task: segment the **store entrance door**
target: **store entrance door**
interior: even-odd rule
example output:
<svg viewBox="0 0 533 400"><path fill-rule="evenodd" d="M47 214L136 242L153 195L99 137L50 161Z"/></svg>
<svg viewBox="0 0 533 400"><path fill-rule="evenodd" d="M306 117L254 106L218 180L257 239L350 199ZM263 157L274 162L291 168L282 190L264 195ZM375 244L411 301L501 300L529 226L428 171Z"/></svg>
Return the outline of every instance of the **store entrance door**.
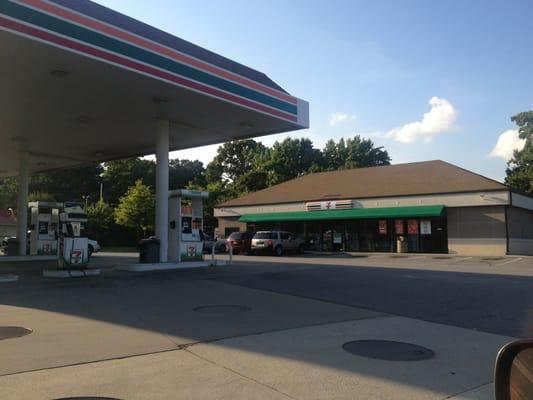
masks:
<svg viewBox="0 0 533 400"><path fill-rule="evenodd" d="M322 236L323 251L344 251L344 225L333 224L324 228Z"/></svg>

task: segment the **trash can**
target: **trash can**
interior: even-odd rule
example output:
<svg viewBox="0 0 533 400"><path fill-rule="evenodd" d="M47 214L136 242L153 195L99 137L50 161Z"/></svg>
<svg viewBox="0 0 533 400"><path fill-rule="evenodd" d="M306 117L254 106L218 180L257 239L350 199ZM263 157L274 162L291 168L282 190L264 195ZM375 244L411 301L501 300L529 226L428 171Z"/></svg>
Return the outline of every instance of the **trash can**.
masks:
<svg viewBox="0 0 533 400"><path fill-rule="evenodd" d="M17 238L11 237L13 238L9 238L6 240L7 244L6 247L8 257L9 256L14 256L18 255L18 252L19 242Z"/></svg>
<svg viewBox="0 0 533 400"><path fill-rule="evenodd" d="M408 244L404 236L399 236L397 239L397 253L407 253L408 251Z"/></svg>
<svg viewBox="0 0 533 400"><path fill-rule="evenodd" d="M160 244L159 240L155 237L149 237L151 238L142 239L139 243L139 263L158 263L159 261Z"/></svg>

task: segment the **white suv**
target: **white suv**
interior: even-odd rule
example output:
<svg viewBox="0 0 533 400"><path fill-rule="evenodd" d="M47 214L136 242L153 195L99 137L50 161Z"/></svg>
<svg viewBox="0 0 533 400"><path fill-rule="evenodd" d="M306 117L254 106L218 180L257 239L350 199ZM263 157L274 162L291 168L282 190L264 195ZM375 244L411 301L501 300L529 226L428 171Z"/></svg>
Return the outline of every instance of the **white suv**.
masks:
<svg viewBox="0 0 533 400"><path fill-rule="evenodd" d="M299 252L301 255L304 251L303 240L296 238L295 234L283 231L257 231L252 239L251 248L251 253L267 252L275 254L276 256L280 256L285 252Z"/></svg>

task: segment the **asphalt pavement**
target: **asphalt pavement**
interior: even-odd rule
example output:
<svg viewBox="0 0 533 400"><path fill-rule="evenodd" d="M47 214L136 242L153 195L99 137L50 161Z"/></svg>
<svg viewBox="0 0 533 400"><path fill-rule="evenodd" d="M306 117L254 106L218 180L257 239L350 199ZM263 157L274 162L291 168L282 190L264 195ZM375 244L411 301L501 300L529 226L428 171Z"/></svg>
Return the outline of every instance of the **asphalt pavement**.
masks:
<svg viewBox="0 0 533 400"><path fill-rule="evenodd" d="M425 270L379 267L337 266L325 265L318 268L293 270L289 267L284 270L256 274L238 275L220 278L226 282L243 286L361 308L492 333L518 337L533 337L533 277L483 273L468 273L464 272Z"/></svg>
<svg viewBox="0 0 533 400"><path fill-rule="evenodd" d="M54 399L72 396L98 396L122 399L267 399L452 399L457 400L492 399L492 369L497 350L515 337L532 336L530 320L533 274L530 258L498 258L411 256L312 255L283 257L236 257L230 266L141 273L117 271L115 266L137 262L136 254L101 254L94 257L92 265L103 269L100 277L59 280L41 278L42 268L50 268L53 263L0 263L0 273L19 274L18 282L0 283L0 397ZM349 353L344 349L347 342L372 340L410 343L427 349L432 356L423 360L383 359ZM27 335L8 338L14 326L27 328Z"/></svg>

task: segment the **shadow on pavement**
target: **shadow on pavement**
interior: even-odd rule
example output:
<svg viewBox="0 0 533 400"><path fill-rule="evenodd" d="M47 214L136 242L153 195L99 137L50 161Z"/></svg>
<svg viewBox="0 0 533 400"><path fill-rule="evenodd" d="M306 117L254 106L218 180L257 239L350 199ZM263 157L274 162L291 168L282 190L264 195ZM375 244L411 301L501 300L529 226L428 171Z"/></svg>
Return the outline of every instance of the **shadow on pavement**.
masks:
<svg viewBox="0 0 533 400"><path fill-rule="evenodd" d="M269 265L258 263L238 265L212 270L204 269L143 273L124 273L106 270L100 278L74 279L57 281L40 279L40 272L46 263L35 265L27 263L0 267L0 272L17 270L21 277L20 282L0 287L0 321L28 316L28 327L35 328L34 337L41 332L32 325L36 310L52 312L43 318L41 331L48 329L44 344L49 344L68 361L75 361L62 346L62 340L72 342L66 349L75 349L79 346L94 346L94 350L79 355L83 362L105 358L98 343L108 341L115 342L118 350L130 333L122 328L160 334L171 346L162 350L192 343L214 341L214 345L331 368L440 392L450 385L454 390L466 390L472 385L463 378L428 376L419 381L408 376L410 370L428 373L443 354L438 353L435 359L388 368L386 362L373 363L361 358L350 358L340 350L344 343L357 337L360 332L377 339L393 335L394 319L379 313L387 313L487 332L515 336L532 336L531 305L533 278L382 268L339 267L312 265ZM503 338L472 332L459 332L449 327L427 326L418 321L413 327L402 325L403 335L409 339L411 328L413 340L425 330L436 339L449 341L448 348L453 349L454 334L470 337L461 349L461 354L445 354L458 369L467 368L477 381L491 371L496 349L502 342ZM287 329L316 326L323 340L333 340L336 357L323 355L324 349L313 350L320 343L293 343L288 348L283 345L253 345L254 341L245 340L247 336L264 332L276 332L287 340ZM63 364L39 355L29 346L27 356L43 362L39 365L21 364L20 371L6 369L3 373L11 373ZM198 312L193 309L212 305L234 305L248 307L245 312L223 313ZM492 352L486 355L475 344L477 335L481 335ZM355 321L337 337L334 322ZM86 332L82 329L100 329L90 321L106 323L101 332ZM465 364L464 359L469 350L478 357ZM85 333L94 338L94 342L83 341ZM0 344L0 356L7 345L7 341ZM17 350L17 357L24 357L23 348ZM19 346L13 340L9 347ZM64 332L77 332L75 337ZM116 262L107 260L107 267ZM53 325L46 328L46 319Z"/></svg>

